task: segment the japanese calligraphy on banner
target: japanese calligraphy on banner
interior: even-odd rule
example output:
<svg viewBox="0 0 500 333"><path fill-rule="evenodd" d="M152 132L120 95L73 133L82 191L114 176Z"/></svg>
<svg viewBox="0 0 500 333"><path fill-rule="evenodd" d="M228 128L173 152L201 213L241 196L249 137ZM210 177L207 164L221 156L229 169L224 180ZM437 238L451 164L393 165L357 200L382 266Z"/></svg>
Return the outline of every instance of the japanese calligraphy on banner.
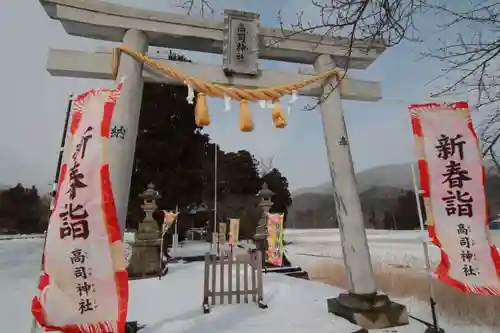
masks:
<svg viewBox="0 0 500 333"><path fill-rule="evenodd" d="M268 262L275 266L282 266L283 258L284 245L283 244L283 214L268 214L268 240L267 261Z"/></svg>
<svg viewBox="0 0 500 333"><path fill-rule="evenodd" d="M164 216L162 228L162 235L165 235L170 227L174 224L177 218L178 213L176 212L167 211L163 210Z"/></svg>
<svg viewBox="0 0 500 333"><path fill-rule="evenodd" d="M238 245L239 239L239 233L240 219L230 219L230 225L229 240L229 244L234 247L235 247Z"/></svg>
<svg viewBox="0 0 500 333"><path fill-rule="evenodd" d="M473 129L468 103L460 102L453 104L440 104L436 103L410 106L413 132L419 161L420 179L428 222L428 231L432 241L441 251L441 262L434 273L436 277L446 283L463 291L489 295L500 295L500 259L495 245L492 243L488 223L487 207L484 188L485 172L476 134Z"/></svg>
<svg viewBox="0 0 500 333"><path fill-rule="evenodd" d="M107 148L109 140L111 119L122 84L121 83L113 90L92 90L77 97L74 102L70 129L55 202L55 207L50 218L42 262L42 271L38 287L40 292L32 301L32 312L39 324L47 330L54 330L66 333L109 332L124 333L127 312L128 292L128 280L123 245L114 202L107 158Z"/></svg>
<svg viewBox="0 0 500 333"><path fill-rule="evenodd" d="M226 234L226 223L221 222L220 224L219 222L219 235L218 233L219 239L219 244L225 244L226 242L227 237Z"/></svg>

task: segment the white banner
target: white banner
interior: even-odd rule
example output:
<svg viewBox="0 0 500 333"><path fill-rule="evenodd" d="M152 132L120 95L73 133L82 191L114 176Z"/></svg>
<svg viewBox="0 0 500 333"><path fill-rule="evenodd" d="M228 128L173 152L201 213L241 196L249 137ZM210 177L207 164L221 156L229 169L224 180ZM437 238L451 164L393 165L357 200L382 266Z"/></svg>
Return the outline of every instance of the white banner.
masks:
<svg viewBox="0 0 500 333"><path fill-rule="evenodd" d="M233 247L237 247L239 242L239 235L240 219L232 218L231 217L230 221L229 244Z"/></svg>
<svg viewBox="0 0 500 333"><path fill-rule="evenodd" d="M34 316L42 326L66 332L124 332L128 295L128 281L123 246L112 193L107 156L111 119L121 84L114 90L93 90L79 96L75 99L72 121L54 209L50 219L44 251L43 270L39 285L40 295L34 299L32 309Z"/></svg>
<svg viewBox="0 0 500 333"><path fill-rule="evenodd" d="M498 253L494 244L492 243L488 226L488 216L484 185L485 177L482 158L475 132L474 132L467 103L462 102L450 105L431 104L411 106L412 124L419 157L420 176L429 225L428 229L432 240L442 251L442 261L436 271L437 278L464 291L493 295L500 295L500 281L498 273L500 269Z"/></svg>

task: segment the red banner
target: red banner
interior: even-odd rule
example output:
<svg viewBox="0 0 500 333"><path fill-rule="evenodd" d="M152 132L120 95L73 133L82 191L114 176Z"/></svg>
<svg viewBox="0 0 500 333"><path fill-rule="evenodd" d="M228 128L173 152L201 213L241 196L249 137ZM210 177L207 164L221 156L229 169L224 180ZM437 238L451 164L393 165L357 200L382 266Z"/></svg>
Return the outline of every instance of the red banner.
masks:
<svg viewBox="0 0 500 333"><path fill-rule="evenodd" d="M175 223L177 218L178 212L174 212L163 210L164 215L162 227L162 235L165 235L168 231L171 226Z"/></svg>
<svg viewBox="0 0 500 333"><path fill-rule="evenodd" d="M500 295L500 258L496 247L491 239L484 184L485 180L485 172L476 134L473 127L467 102L461 102L452 104L442 104L436 103L409 106L420 172L420 178L428 224L428 231L432 241L441 251L441 262L435 272L435 277L446 283L463 291L487 295Z"/></svg>
<svg viewBox="0 0 500 333"><path fill-rule="evenodd" d="M128 297L128 279L123 247L112 190L107 155L112 115L122 84L112 90L103 89L90 91L79 96L74 100L71 124L54 207L49 223L44 250L38 296L34 297L32 304L32 312L38 323L48 331L59 331L65 333L92 333L102 332L123 333L125 329Z"/></svg>

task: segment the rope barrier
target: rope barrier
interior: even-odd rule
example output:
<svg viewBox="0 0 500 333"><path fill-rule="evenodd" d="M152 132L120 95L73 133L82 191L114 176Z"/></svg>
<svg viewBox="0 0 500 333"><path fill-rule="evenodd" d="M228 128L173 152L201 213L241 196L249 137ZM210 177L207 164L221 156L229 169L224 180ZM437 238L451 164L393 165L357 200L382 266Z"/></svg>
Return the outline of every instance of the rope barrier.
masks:
<svg viewBox="0 0 500 333"><path fill-rule="evenodd" d="M125 53L137 61L144 63L170 77L186 83L198 91L195 112L195 118L197 126L206 126L210 124L210 118L206 104L206 96L224 98L229 97L240 102L240 130L244 132L252 132L254 125L248 107L248 101L271 101L274 105L272 112L272 119L276 128L283 128L287 126L284 109L279 103L279 98L286 95L334 75L340 84L340 79L339 72L333 69L300 82L272 87L253 89L242 89L234 87L228 87L218 84L213 84L195 77L188 76L180 71L166 66L150 58L143 54L124 46L119 46L113 50L112 71L112 78L116 81L121 54ZM341 91L341 86L339 83L339 88Z"/></svg>

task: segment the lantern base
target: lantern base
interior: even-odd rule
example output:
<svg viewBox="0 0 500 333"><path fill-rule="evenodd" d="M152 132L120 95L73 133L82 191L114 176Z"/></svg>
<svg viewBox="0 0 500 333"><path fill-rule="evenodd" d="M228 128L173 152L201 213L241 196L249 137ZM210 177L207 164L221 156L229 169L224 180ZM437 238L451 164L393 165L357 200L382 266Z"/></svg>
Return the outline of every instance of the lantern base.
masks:
<svg viewBox="0 0 500 333"><path fill-rule="evenodd" d="M160 261L160 239L155 240L136 240L131 244L132 248L132 253L128 268L129 279L135 279L148 278L154 276L159 276L162 272L162 265Z"/></svg>

